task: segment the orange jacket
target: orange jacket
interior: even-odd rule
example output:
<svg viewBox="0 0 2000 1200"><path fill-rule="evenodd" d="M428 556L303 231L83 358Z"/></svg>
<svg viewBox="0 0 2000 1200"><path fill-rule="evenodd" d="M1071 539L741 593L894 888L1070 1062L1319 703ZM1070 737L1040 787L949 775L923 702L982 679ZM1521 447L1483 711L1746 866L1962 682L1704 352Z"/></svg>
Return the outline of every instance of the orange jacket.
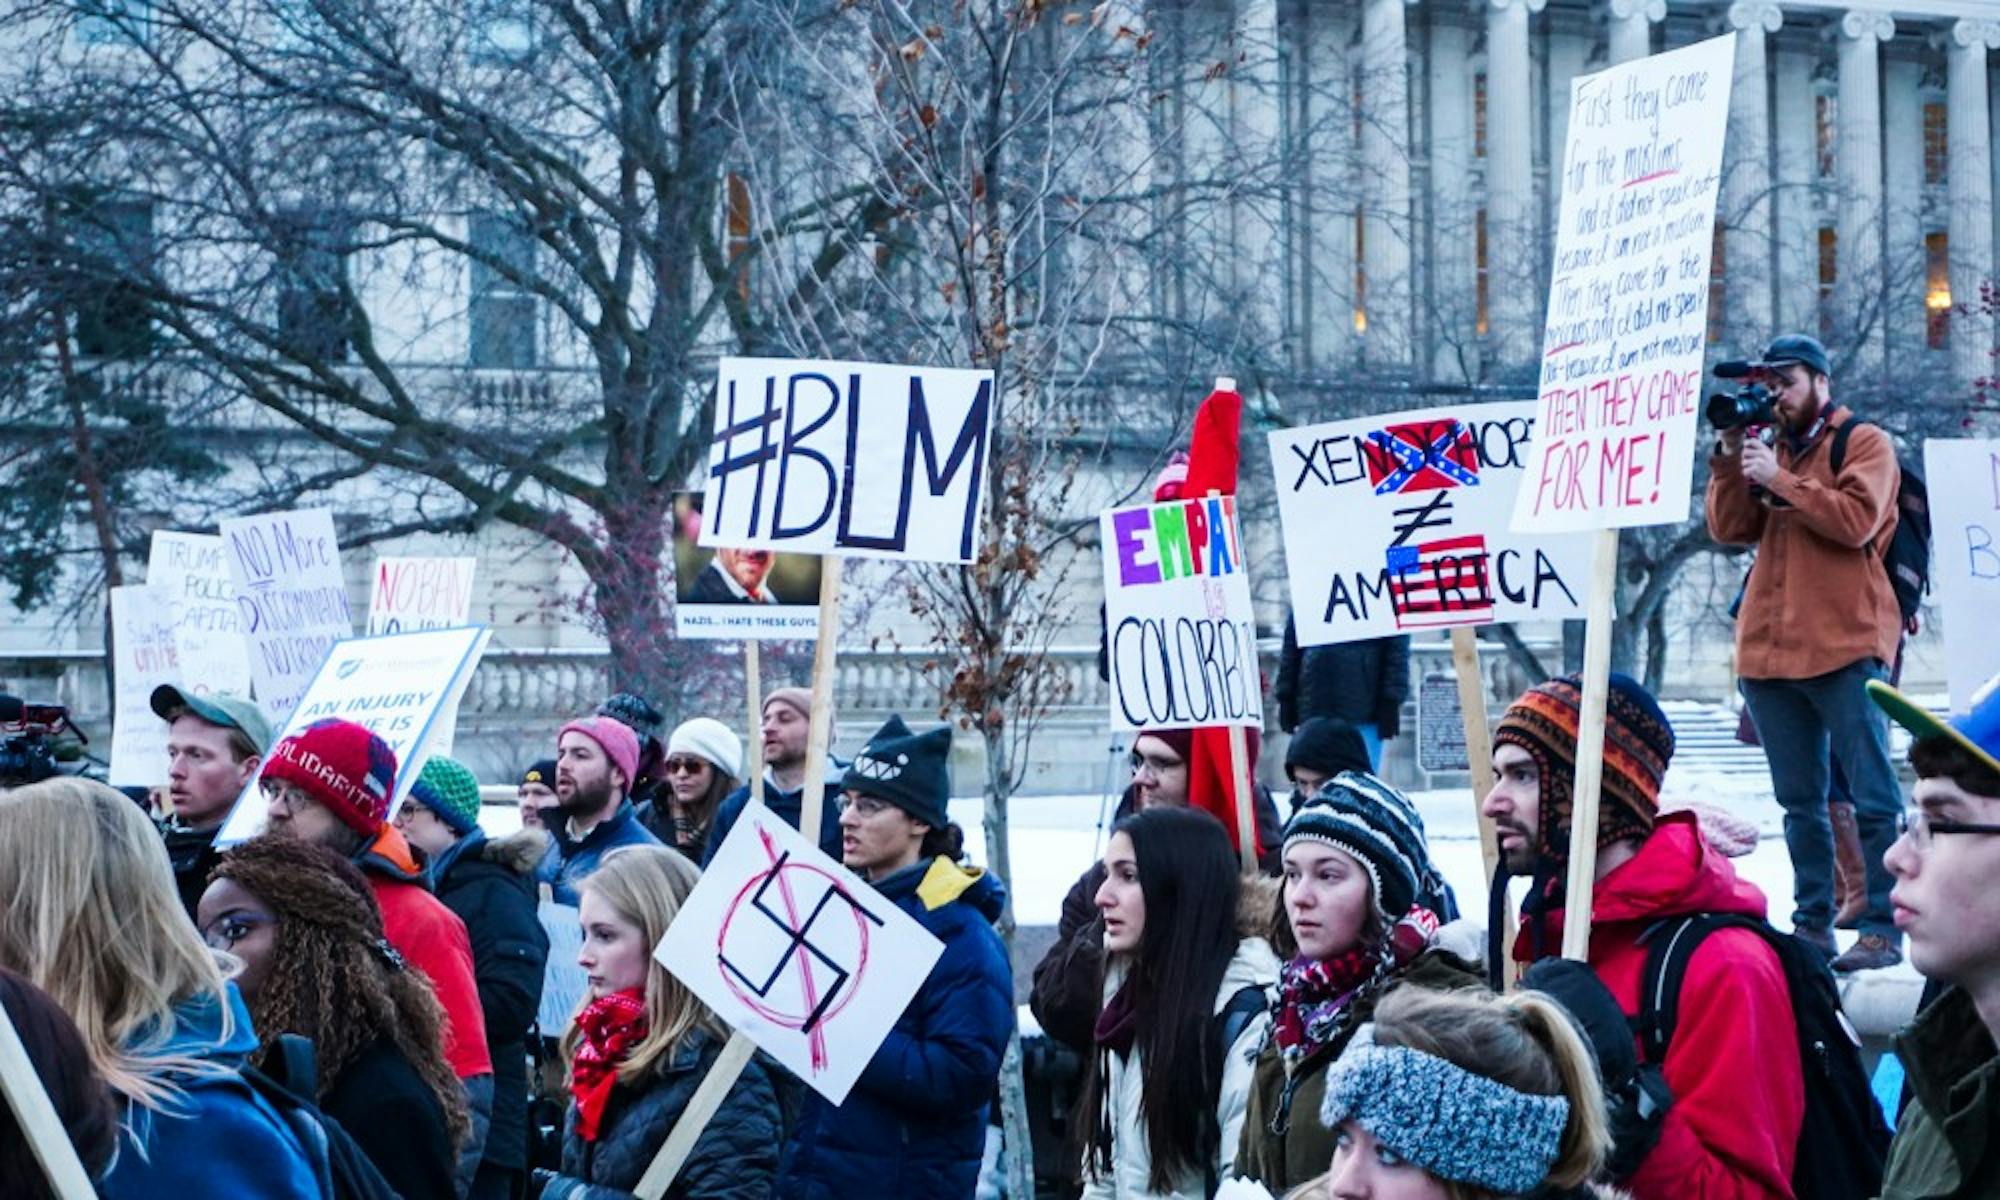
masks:
<svg viewBox="0 0 2000 1200"><path fill-rule="evenodd" d="M1821 434L1796 457L1783 437L1775 448L1780 469L1767 490L1791 505L1776 509L1753 497L1741 473L1741 455L1712 454L1705 502L1709 534L1720 543L1758 547L1737 620L1737 674L1750 679L1806 679L1829 673L1868 658L1892 664L1902 632L1901 613L1881 560L1895 529L1900 472L1891 440L1880 427L1864 426L1851 433L1838 479L1830 469L1832 431L1853 418L1847 409L1836 407Z"/></svg>
<svg viewBox="0 0 2000 1200"><path fill-rule="evenodd" d="M492 1074L483 1014L477 991L470 940L462 920L432 894L424 882L423 870L405 839L394 827L385 823L377 837L356 859L381 908L387 940L431 985L447 1018L444 1054L458 1079Z"/></svg>

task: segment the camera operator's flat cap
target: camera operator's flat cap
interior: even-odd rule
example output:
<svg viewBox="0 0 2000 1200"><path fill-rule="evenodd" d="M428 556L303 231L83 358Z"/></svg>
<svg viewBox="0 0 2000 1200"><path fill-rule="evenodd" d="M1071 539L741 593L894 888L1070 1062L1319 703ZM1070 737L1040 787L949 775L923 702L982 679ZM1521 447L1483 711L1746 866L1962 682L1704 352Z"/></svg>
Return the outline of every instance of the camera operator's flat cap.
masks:
<svg viewBox="0 0 2000 1200"><path fill-rule="evenodd" d="M204 697L195 695L173 685L160 685L150 695L150 708L164 721L183 710L217 727L239 729L249 737L260 755L268 749L271 736L268 720L259 706L248 698L221 692Z"/></svg>
<svg viewBox="0 0 2000 1200"><path fill-rule="evenodd" d="M1755 371L1791 364L1802 365L1821 375L1830 375L1829 359L1822 343L1809 335L1791 334L1772 339L1758 360L1732 360L1717 364L1713 372L1717 377L1732 378L1745 376Z"/></svg>

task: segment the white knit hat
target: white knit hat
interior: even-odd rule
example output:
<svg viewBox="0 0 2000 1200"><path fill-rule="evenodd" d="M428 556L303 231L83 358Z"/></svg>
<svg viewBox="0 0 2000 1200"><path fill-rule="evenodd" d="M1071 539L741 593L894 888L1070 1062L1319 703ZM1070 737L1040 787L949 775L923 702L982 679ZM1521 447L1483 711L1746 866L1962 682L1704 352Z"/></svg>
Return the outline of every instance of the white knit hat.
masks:
<svg viewBox="0 0 2000 1200"><path fill-rule="evenodd" d="M668 741L667 756L671 757L684 752L702 758L733 779L740 779L742 768L742 744L736 734L720 721L706 717L697 717L684 722L674 729Z"/></svg>

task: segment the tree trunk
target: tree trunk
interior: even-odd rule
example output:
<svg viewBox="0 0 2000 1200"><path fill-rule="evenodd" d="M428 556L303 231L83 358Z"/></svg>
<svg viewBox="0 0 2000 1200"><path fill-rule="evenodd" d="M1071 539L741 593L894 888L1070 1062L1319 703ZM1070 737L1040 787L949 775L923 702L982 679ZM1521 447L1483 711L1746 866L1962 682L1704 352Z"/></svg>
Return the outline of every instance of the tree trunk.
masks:
<svg viewBox="0 0 2000 1200"><path fill-rule="evenodd" d="M60 385L70 416L72 448L76 458L78 480L85 492L103 566L107 595L103 616L104 670L107 695L116 700L116 662L108 589L123 585L115 528L95 455L81 391L83 384L75 370L67 318L59 306L54 313L55 337Z"/></svg>

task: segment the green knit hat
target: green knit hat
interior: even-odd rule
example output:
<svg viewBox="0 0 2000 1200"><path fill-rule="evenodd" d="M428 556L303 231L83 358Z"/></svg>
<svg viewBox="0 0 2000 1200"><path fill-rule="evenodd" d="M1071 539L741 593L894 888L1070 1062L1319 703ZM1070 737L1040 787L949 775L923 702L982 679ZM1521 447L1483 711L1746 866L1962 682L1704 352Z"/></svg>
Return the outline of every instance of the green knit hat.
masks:
<svg viewBox="0 0 2000 1200"><path fill-rule="evenodd" d="M426 761L410 794L412 798L434 813L461 838L477 828L480 805L479 783L472 771L457 760L442 756L433 756Z"/></svg>

